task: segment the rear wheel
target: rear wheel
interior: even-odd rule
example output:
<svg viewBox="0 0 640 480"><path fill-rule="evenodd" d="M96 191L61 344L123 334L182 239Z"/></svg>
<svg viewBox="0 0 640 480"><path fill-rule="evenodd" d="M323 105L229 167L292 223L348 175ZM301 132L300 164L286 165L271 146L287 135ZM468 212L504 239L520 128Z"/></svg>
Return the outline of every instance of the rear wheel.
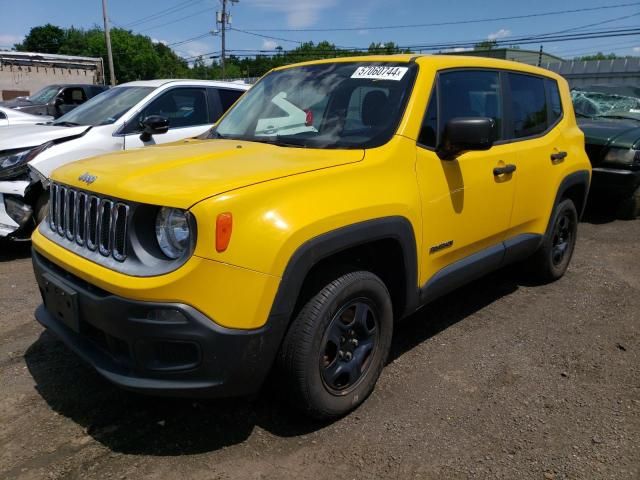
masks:
<svg viewBox="0 0 640 480"><path fill-rule="evenodd" d="M326 420L344 415L364 401L372 391L386 361L390 347L393 327L392 305L387 288L377 276L369 272L360 271L344 275L325 286L304 306L293 322L283 342L279 361L285 388L294 404L313 417Z"/></svg>
<svg viewBox="0 0 640 480"><path fill-rule="evenodd" d="M570 199L565 199L558 204L553 211L551 229L545 237L538 251L528 260L530 272L541 282L552 282L563 276L568 267L574 251L577 234L578 215L574 204Z"/></svg>

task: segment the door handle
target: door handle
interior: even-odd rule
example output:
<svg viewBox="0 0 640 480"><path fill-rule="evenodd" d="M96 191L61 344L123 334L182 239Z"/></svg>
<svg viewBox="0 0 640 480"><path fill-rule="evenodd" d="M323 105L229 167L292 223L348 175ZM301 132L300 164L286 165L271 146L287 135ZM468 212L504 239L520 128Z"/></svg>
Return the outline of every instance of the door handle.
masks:
<svg viewBox="0 0 640 480"><path fill-rule="evenodd" d="M568 154L564 151L559 151L561 152L556 152L551 154L550 156L552 163L561 163L566 158Z"/></svg>
<svg viewBox="0 0 640 480"><path fill-rule="evenodd" d="M494 176L498 176L508 174L510 174L516 171L516 165L510 164L508 164L502 167L494 167L493 172Z"/></svg>

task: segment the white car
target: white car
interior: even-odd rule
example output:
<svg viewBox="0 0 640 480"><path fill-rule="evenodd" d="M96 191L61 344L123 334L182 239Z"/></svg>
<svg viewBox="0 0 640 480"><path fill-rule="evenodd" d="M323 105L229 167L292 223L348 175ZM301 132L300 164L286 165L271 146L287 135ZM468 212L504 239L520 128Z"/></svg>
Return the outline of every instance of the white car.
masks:
<svg viewBox="0 0 640 480"><path fill-rule="evenodd" d="M208 130L211 126L250 86L242 83L198 80L153 80L126 83L105 91L51 123L0 128L0 238L7 237L13 240L28 239L32 230L45 217L48 198L48 177L55 168L74 161L108 152L171 142L200 135Z"/></svg>
<svg viewBox="0 0 640 480"><path fill-rule="evenodd" d="M12 125L25 125L41 123L45 123L53 120L53 116L33 115L9 108L5 107L0 107L0 127Z"/></svg>

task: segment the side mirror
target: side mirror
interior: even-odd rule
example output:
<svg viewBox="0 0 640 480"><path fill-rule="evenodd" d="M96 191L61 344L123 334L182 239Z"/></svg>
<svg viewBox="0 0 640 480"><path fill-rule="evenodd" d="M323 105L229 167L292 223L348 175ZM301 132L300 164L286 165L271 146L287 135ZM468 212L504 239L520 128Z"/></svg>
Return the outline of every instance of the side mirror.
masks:
<svg viewBox="0 0 640 480"><path fill-rule="evenodd" d="M54 101L54 105L57 107L58 107L64 104L64 101L62 97L56 97Z"/></svg>
<svg viewBox="0 0 640 480"><path fill-rule="evenodd" d="M163 134L167 132L169 128L169 120L165 117L157 115L152 115L147 117L142 121L140 125L142 129L142 133L139 138L144 142L151 140L152 136L158 134Z"/></svg>
<svg viewBox="0 0 640 480"><path fill-rule="evenodd" d="M438 156L443 160L453 160L462 153L468 151L479 151L491 149L493 141L495 123L493 119L486 117L458 117L448 121L445 127L441 145L437 149Z"/></svg>

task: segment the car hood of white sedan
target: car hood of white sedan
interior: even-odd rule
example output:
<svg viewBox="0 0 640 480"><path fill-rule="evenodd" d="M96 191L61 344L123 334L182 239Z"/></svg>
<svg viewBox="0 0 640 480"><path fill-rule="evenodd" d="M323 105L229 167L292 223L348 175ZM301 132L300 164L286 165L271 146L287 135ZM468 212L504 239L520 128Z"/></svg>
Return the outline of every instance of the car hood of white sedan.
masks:
<svg viewBox="0 0 640 480"><path fill-rule="evenodd" d="M34 147L53 140L57 140L77 136L82 134L92 127L88 126L67 127L50 125L20 125L8 126L0 128L0 151L17 149L22 148Z"/></svg>

